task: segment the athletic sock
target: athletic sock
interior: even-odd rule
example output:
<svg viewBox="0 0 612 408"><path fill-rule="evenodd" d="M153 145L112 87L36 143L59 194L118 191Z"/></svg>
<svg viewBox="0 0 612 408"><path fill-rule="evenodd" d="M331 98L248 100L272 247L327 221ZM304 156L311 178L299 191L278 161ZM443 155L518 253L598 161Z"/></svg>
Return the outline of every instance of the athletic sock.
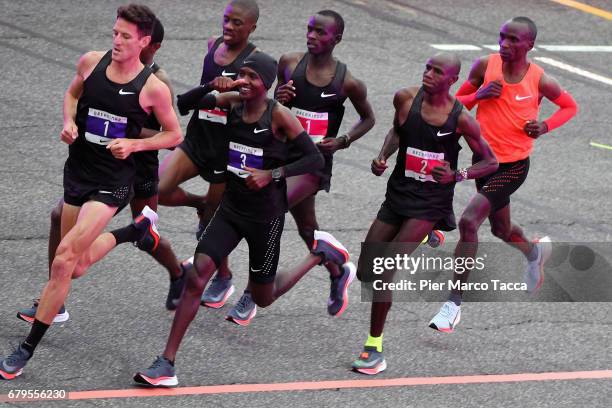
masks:
<svg viewBox="0 0 612 408"><path fill-rule="evenodd" d="M50 326L36 319L35 318L30 332L26 339L21 345L24 349L30 353L30 356L33 355L35 349Z"/></svg>
<svg viewBox="0 0 612 408"><path fill-rule="evenodd" d="M448 300L453 302L456 306L460 306L462 301L462 298L460 294L458 293L451 292L450 296L449 296Z"/></svg>
<svg viewBox="0 0 612 408"><path fill-rule="evenodd" d="M370 335L368 335L368 339L366 340L365 345L367 347L375 347L378 352L382 352L382 348L383 334L381 333L382 334L378 337L374 337Z"/></svg>
<svg viewBox="0 0 612 408"><path fill-rule="evenodd" d="M140 237L141 233L133 223L128 226L114 230L110 232L115 238L117 245L128 242L133 242L137 241Z"/></svg>

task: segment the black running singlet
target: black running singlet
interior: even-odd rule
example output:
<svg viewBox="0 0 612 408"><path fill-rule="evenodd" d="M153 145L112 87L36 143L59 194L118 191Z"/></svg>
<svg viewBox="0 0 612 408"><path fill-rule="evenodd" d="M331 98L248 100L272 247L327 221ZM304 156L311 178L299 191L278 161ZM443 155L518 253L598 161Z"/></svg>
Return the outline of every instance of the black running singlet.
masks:
<svg viewBox="0 0 612 408"><path fill-rule="evenodd" d="M452 205L455 183L439 184L434 180L431 172L433 168L441 164L441 160L449 161L451 169L456 169L458 156L461 147L458 141L461 135L456 132L458 118L463 107L460 103L456 101L445 123L439 127L431 125L424 121L421 115L421 108L424 96L424 92L421 87L413 101L407 120L396 129L400 139L396 165L388 181L386 194L387 202L396 213L408 215L434 213L438 210L442 212L452 212ZM425 217L425 219L432 219L437 217Z"/></svg>
<svg viewBox="0 0 612 408"><path fill-rule="evenodd" d="M111 62L111 51L108 51L84 82L83 92L78 101L76 117L76 124L78 128L78 136L74 143L69 146L69 155L65 166L77 177L84 181L96 183L107 186L132 184L135 172L135 163L132 155L124 160L116 159L106 147L112 139L129 138L137 138L149 114L140 106L139 95L152 71L147 65L131 82L123 84L114 83L107 78L106 71Z"/></svg>
<svg viewBox="0 0 612 408"><path fill-rule="evenodd" d="M228 172L226 189L222 200L221 207L232 214L250 219L257 222L268 222L285 213L288 209L285 180L272 181L265 187L258 191L250 189L245 183L249 173L243 169L247 167L266 170L277 168L285 164L287 157L287 149L286 140L280 140L272 134L272 112L277 102L273 99L268 101L267 108L258 121L251 123L246 123L242 120L243 104L233 108L229 113L227 130L229 139L227 168Z"/></svg>
<svg viewBox="0 0 612 408"><path fill-rule="evenodd" d="M307 65L311 55L307 52L298 63L290 79L293 80L293 85L296 89L296 97L291 100L288 106L296 116L315 143L319 142L324 138L333 138L337 136L345 112L344 103L347 97L343 92L343 86L347 69L345 64L338 61L333 79L328 85L321 87L311 84L306 77ZM290 147L290 160L295 160L301 153L295 149Z"/></svg>
<svg viewBox="0 0 612 408"><path fill-rule="evenodd" d="M227 122L227 110L216 107L213 109L207 109L195 110L189 122L185 139L194 146L195 154L202 157L202 161L208 161L225 160L227 156L227 142L224 130L224 126ZM223 41L223 37L219 37L214 43L210 50L206 55L204 59L203 67L200 84L203 85L208 83L218 77L222 76L237 79L239 70L242 65L245 58L252 53L256 46L249 42L245 48L230 64L222 66L217 64L214 60L214 55L216 50Z"/></svg>

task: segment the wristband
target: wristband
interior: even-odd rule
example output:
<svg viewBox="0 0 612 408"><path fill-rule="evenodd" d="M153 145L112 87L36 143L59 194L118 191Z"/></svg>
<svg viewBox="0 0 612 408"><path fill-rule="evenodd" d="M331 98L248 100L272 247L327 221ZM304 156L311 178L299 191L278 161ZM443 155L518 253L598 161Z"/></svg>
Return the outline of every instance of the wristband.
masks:
<svg viewBox="0 0 612 408"><path fill-rule="evenodd" d="M456 182L460 182L465 180L468 179L468 172L467 168L459 168L455 173L455 180Z"/></svg>

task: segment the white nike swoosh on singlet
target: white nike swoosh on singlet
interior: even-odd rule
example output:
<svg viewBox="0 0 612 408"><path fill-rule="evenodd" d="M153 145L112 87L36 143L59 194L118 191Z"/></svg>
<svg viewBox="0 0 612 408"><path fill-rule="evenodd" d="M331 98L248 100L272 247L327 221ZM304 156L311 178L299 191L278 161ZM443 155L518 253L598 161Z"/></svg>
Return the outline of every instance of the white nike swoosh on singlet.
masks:
<svg viewBox="0 0 612 408"><path fill-rule="evenodd" d="M130 95L135 94L135 92L123 91L123 89L120 89L119 91L119 95Z"/></svg>
<svg viewBox="0 0 612 408"><path fill-rule="evenodd" d="M437 134L438 137L440 137L452 134L454 132L440 133L440 131L438 131Z"/></svg>
<svg viewBox="0 0 612 408"><path fill-rule="evenodd" d="M515 95L515 99L518 101L524 100L525 99L533 97L531 95L525 96L523 96Z"/></svg>
<svg viewBox="0 0 612 408"><path fill-rule="evenodd" d="M265 131L268 130L267 128L263 129L259 129L255 128L254 131L255 134L257 134Z"/></svg>
<svg viewBox="0 0 612 408"><path fill-rule="evenodd" d="M224 76L231 76L236 75L236 73L226 72L224 69L221 75Z"/></svg>
<svg viewBox="0 0 612 408"><path fill-rule="evenodd" d="M322 92L321 94L321 98L325 98L334 96L336 95L335 93L329 94L325 94L325 92Z"/></svg>

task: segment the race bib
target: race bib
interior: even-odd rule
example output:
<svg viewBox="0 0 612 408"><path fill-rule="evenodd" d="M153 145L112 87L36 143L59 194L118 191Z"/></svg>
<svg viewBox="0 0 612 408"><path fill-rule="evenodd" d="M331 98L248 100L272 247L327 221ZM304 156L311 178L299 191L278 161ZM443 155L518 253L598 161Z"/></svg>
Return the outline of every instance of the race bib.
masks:
<svg viewBox="0 0 612 408"><path fill-rule="evenodd" d="M256 148L233 142L229 142L229 153L227 170L243 178L247 178L250 173L243 168L248 167L259 169L263 169L263 149L259 148Z"/></svg>
<svg viewBox="0 0 612 408"><path fill-rule="evenodd" d="M211 110L207 109L200 109L198 115L198 119L205 120L210 122L223 124L227 124L227 112L224 111L217 107ZM210 93L218 96L219 92L215 90Z"/></svg>
<svg viewBox="0 0 612 408"><path fill-rule="evenodd" d="M405 169L405 176L415 179L422 182L430 181L431 182L436 182L432 176L431 172L434 167L441 166L444 159L444 153L439 153L424 151L414 148L408 147L406 152Z"/></svg>
<svg viewBox="0 0 612 408"><path fill-rule="evenodd" d="M108 144L111 140L119 138L125 138L127 129L127 117L117 116L107 112L100 110L89 108L86 123L85 136L86 140L92 143L103 145Z"/></svg>
<svg viewBox="0 0 612 408"><path fill-rule="evenodd" d="M300 122L305 130L310 136L314 143L318 143L327 135L328 127L328 112L313 112L298 108L292 107L292 111Z"/></svg>

